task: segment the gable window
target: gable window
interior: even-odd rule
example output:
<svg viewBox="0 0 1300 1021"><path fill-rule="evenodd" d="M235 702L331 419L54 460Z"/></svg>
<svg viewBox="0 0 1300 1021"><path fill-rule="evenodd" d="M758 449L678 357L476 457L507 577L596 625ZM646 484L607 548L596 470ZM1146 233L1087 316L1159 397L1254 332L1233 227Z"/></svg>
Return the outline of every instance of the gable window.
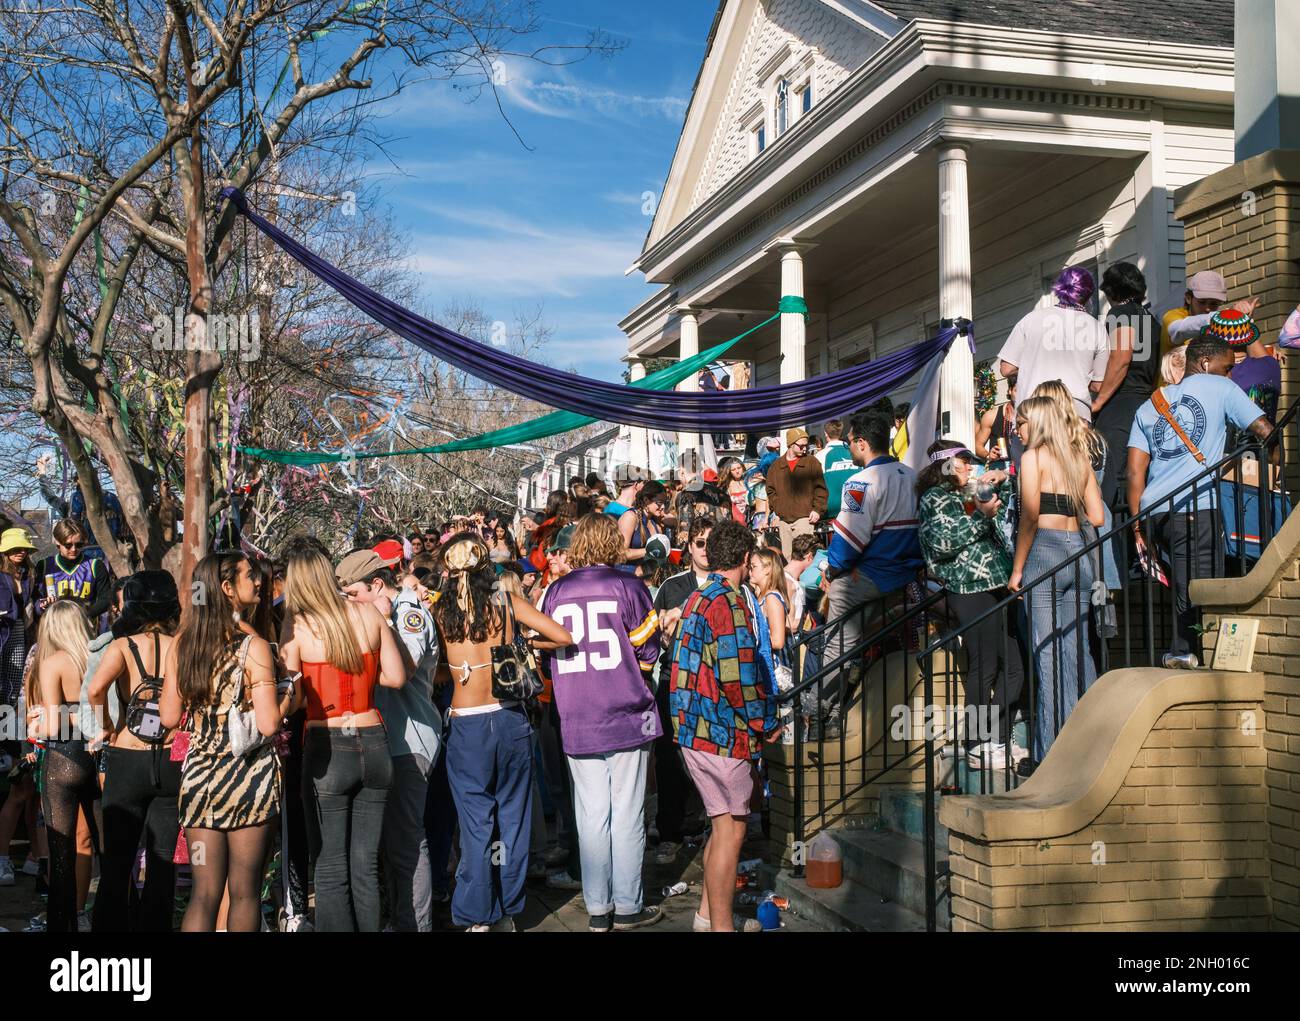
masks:
<svg viewBox="0 0 1300 1021"><path fill-rule="evenodd" d="M777 83L776 94L775 116L774 120L776 137L780 137L787 129L789 121L789 82L783 78Z"/></svg>

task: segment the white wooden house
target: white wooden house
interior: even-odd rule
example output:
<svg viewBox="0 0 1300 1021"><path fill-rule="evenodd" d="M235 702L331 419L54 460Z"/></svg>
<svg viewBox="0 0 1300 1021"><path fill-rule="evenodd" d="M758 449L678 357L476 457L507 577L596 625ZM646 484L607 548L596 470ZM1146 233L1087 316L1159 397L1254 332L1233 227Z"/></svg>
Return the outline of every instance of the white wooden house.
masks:
<svg viewBox="0 0 1300 1021"><path fill-rule="evenodd" d="M1067 264L1085 264L1100 274L1112 261L1131 260L1143 268L1153 301L1182 294L1184 275L1182 227L1173 216L1173 190L1233 162L1233 4L1219 0L1093 0L1089 3L976 0L721 0L666 184L642 252L632 268L661 288L622 321L634 374L645 357L685 356L735 335L774 312L782 295L804 296L812 316L788 315L733 350L756 364L756 386L792 381L855 364L931 336L943 318L971 317L981 360L993 357L1018 317L1046 299L1046 282ZM973 429L972 358L961 344L945 362L943 403L951 432L969 440Z"/></svg>

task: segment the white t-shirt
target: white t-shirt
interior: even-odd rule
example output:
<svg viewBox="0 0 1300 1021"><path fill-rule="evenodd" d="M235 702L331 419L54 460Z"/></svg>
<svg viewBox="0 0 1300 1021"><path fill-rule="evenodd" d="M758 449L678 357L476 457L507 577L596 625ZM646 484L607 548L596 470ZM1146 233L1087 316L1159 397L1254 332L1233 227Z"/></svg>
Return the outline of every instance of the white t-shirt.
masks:
<svg viewBox="0 0 1300 1021"><path fill-rule="evenodd" d="M1109 356L1109 336L1103 323L1086 312L1054 305L1031 311L1016 324L999 354L1000 359L1018 367L1017 396L1019 401L1029 398L1040 383L1051 380L1061 380L1075 399L1076 409L1086 422L1092 420L1090 383L1103 379Z"/></svg>

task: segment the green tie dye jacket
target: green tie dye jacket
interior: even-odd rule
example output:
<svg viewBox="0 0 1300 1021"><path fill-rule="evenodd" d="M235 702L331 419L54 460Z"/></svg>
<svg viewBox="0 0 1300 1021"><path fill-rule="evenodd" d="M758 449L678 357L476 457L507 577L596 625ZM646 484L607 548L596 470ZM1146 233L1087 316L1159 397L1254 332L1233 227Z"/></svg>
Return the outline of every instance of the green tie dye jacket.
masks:
<svg viewBox="0 0 1300 1021"><path fill-rule="evenodd" d="M919 538L927 565L931 573L941 579L948 590L960 594L983 592L1006 586L1013 562L996 534L996 520L978 512L971 514L965 512L961 494L946 484L939 484L922 493L919 503ZM1014 483L1009 479L997 487L1003 503L996 518L1003 518Z"/></svg>

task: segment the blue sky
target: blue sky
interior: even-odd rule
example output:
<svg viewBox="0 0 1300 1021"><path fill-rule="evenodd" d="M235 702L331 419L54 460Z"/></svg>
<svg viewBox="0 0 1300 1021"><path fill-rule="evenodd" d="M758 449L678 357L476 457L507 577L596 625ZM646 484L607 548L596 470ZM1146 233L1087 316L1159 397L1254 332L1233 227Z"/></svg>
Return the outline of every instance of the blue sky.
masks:
<svg viewBox="0 0 1300 1021"><path fill-rule="evenodd" d="M503 104L531 152L516 139L486 92L473 102L444 82L422 82L389 103L379 129L392 138L383 155L366 163L366 183L376 185L412 239L411 266L419 272L427 308L440 309L449 301L473 296L493 319L513 322L515 311L544 303L544 317L555 333L544 355L552 364L604 379L618 379L625 343L617 322L652 291L639 274L623 276L640 251L675 148L716 6L709 0L668 0L650 5L591 0L544 0L542 42L581 42L588 28L601 27L625 46L610 58L592 57L562 68L509 60L504 70Z"/></svg>

